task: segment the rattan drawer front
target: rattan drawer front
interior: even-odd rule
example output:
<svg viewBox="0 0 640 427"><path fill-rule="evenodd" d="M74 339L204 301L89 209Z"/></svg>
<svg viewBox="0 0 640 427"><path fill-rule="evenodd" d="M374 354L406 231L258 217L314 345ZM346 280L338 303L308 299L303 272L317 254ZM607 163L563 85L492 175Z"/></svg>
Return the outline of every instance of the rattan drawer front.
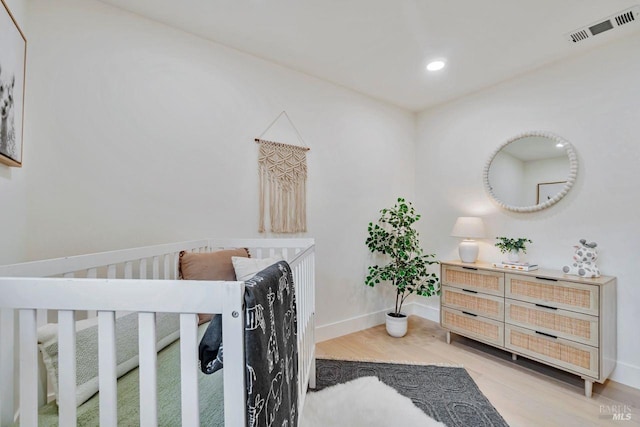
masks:
<svg viewBox="0 0 640 427"><path fill-rule="evenodd" d="M564 310L555 310L543 307L536 306L535 304L506 299L505 304L505 322L509 324L515 325L551 334L556 336L596 347L598 347L598 337L599 321L598 317Z"/></svg>
<svg viewBox="0 0 640 427"><path fill-rule="evenodd" d="M472 267L460 267L447 265L443 265L442 270L443 284L453 286L458 288L467 289L498 296L504 296L504 273L482 270Z"/></svg>
<svg viewBox="0 0 640 427"><path fill-rule="evenodd" d="M557 308L594 315L598 315L599 287L594 285L538 278L534 277L511 274L506 274L506 281L505 296L508 298L542 304Z"/></svg>
<svg viewBox="0 0 640 427"><path fill-rule="evenodd" d="M522 354L576 373L598 379L599 375L598 360L598 349L593 347L562 339L563 338L553 338L543 335L531 330L525 329L510 325L506 325L505 330L505 347Z"/></svg>
<svg viewBox="0 0 640 427"><path fill-rule="evenodd" d="M504 321L504 298L478 293L475 291L465 291L458 288L447 286L442 286L442 305L460 310L466 311L471 313L501 321Z"/></svg>
<svg viewBox="0 0 640 427"><path fill-rule="evenodd" d="M472 338L502 347L504 344L504 323L479 316L475 316L470 314L466 314L462 311L444 307L441 308L441 323L443 327L450 330Z"/></svg>

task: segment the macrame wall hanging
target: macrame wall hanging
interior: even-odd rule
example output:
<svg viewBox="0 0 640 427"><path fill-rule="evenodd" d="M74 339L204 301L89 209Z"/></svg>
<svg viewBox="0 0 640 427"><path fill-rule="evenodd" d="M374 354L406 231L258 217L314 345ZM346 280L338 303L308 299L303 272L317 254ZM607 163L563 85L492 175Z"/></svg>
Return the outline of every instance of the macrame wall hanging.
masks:
<svg viewBox="0 0 640 427"><path fill-rule="evenodd" d="M255 141L259 144L258 168L259 176L259 232L266 232L265 225L267 213L269 218L270 231L276 233L289 233L306 232L306 189L307 171L306 154L310 149L305 146L293 145L261 139L264 134L284 115L294 129L299 140L304 145L303 139L286 112L282 111L279 115Z"/></svg>

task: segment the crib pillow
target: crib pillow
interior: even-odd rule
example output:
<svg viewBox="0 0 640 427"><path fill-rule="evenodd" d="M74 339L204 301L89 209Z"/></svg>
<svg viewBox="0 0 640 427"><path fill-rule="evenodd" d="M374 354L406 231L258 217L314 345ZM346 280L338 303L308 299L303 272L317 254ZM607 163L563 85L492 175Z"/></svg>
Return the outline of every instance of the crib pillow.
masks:
<svg viewBox="0 0 640 427"><path fill-rule="evenodd" d="M246 281L252 278L257 273L283 259L281 255L277 255L269 258L244 258L233 256L231 259L237 280L242 281Z"/></svg>
<svg viewBox="0 0 640 427"><path fill-rule="evenodd" d="M98 374L98 331L97 318L77 322L76 343L76 403L78 407L90 398L97 392L99 387ZM116 333L116 355L117 365L116 370L118 378L137 367L139 363L138 346L138 326L137 313L132 313L116 319L115 325ZM57 325L53 327L48 326L39 333L39 346L47 372L48 377L55 392L56 402L58 402L58 346ZM156 350L159 351L179 338L179 314L156 313L156 335L157 341Z"/></svg>
<svg viewBox="0 0 640 427"><path fill-rule="evenodd" d="M232 281L241 280L236 278L231 259L233 257L249 258L249 250L245 248L223 250L207 253L192 253L184 251L180 252L180 275L183 280L209 280ZM212 320L213 314L198 314L199 324Z"/></svg>

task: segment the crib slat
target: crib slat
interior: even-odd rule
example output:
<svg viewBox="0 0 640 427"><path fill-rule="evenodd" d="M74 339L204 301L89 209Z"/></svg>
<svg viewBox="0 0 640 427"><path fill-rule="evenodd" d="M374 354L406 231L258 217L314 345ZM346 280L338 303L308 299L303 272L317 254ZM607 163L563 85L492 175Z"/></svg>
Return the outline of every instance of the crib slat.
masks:
<svg viewBox="0 0 640 427"><path fill-rule="evenodd" d="M130 260L129 262L126 262L124 266L124 278L127 279L132 279L133 277L133 264Z"/></svg>
<svg viewBox="0 0 640 427"><path fill-rule="evenodd" d="M139 325L139 378L140 400L140 425L143 427L153 427L157 426L157 379L156 375L157 369L156 334L156 317L155 313L139 313L138 317Z"/></svg>
<svg viewBox="0 0 640 427"><path fill-rule="evenodd" d="M13 425L14 404L15 400L14 395L14 356L13 352L14 348L15 330L14 311L9 309L0 309L0 336L2 336L2 345L0 345L0 378L3 378L0 382L0 425L5 426Z"/></svg>
<svg viewBox="0 0 640 427"><path fill-rule="evenodd" d="M197 375L198 363L197 351L198 347L197 336L197 315L193 314L180 314L180 356L181 378L181 403L182 427L195 427L199 426L199 408L198 379Z"/></svg>
<svg viewBox="0 0 640 427"><path fill-rule="evenodd" d="M20 365L19 369L20 383L19 402L20 400L20 425L26 427L36 427L38 423L38 401L37 397L38 389L38 378L37 331L36 310L19 310L20 350Z"/></svg>
<svg viewBox="0 0 640 427"><path fill-rule="evenodd" d="M309 349L310 357L306 362L311 366L307 367L309 371L308 382L310 388L315 389L316 385L315 339L315 256L311 256L309 261L310 269L309 281L305 285L308 290L308 300L306 303L309 308L309 325L305 332L304 337L306 342L305 347Z"/></svg>
<svg viewBox="0 0 640 427"><path fill-rule="evenodd" d="M59 424L63 426L76 426L76 358L75 311L58 311L59 356L59 376L58 380L59 388Z"/></svg>
<svg viewBox="0 0 640 427"><path fill-rule="evenodd" d="M164 272L163 279L167 280L171 278L170 275L170 254L165 254L163 258L163 264Z"/></svg>
<svg viewBox="0 0 640 427"><path fill-rule="evenodd" d="M97 270L96 268L92 268L87 270L87 278L92 279L98 278L97 277ZM87 318L93 318L97 317L97 312L94 310L89 310L91 311L87 311Z"/></svg>
<svg viewBox="0 0 640 427"><path fill-rule="evenodd" d="M180 260L179 256L180 252L177 252L173 254L173 274L172 279L176 279L176 281L179 277L179 260Z"/></svg>
<svg viewBox="0 0 640 427"><path fill-rule="evenodd" d="M145 259L141 259L139 265L139 278L143 280L145 280L147 277L147 260Z"/></svg>
<svg viewBox="0 0 640 427"><path fill-rule="evenodd" d="M225 425L234 426L246 426L246 407L237 404L245 399L245 373L246 367L244 349L244 319L242 306L244 293L244 284L228 282L224 284L224 297L222 314L223 318L222 324L223 328L224 358L223 380L224 384L224 403Z"/></svg>
<svg viewBox="0 0 640 427"><path fill-rule="evenodd" d="M109 265L107 268L107 278L111 279L115 279L117 274L117 266L115 265Z"/></svg>
<svg viewBox="0 0 640 427"><path fill-rule="evenodd" d="M99 415L101 427L117 427L117 386L116 363L115 330L115 312L111 311L101 311L98 313L99 351Z"/></svg>
<svg viewBox="0 0 640 427"><path fill-rule="evenodd" d="M160 278L159 275L159 258L158 256L154 256L152 259L152 279L156 280Z"/></svg>

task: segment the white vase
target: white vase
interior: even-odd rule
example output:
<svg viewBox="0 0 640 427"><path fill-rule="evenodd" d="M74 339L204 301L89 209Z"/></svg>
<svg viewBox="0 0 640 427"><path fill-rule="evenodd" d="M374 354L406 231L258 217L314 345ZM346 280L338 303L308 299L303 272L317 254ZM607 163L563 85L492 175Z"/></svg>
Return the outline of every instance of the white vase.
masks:
<svg viewBox="0 0 640 427"><path fill-rule="evenodd" d="M393 314L395 313L387 313L386 318L386 329L389 335L397 338L402 337L407 334L408 322L408 317L400 312L399 317L395 317Z"/></svg>
<svg viewBox="0 0 640 427"><path fill-rule="evenodd" d="M519 251L517 250L511 250L508 254L508 260L511 262L518 262L519 260Z"/></svg>

